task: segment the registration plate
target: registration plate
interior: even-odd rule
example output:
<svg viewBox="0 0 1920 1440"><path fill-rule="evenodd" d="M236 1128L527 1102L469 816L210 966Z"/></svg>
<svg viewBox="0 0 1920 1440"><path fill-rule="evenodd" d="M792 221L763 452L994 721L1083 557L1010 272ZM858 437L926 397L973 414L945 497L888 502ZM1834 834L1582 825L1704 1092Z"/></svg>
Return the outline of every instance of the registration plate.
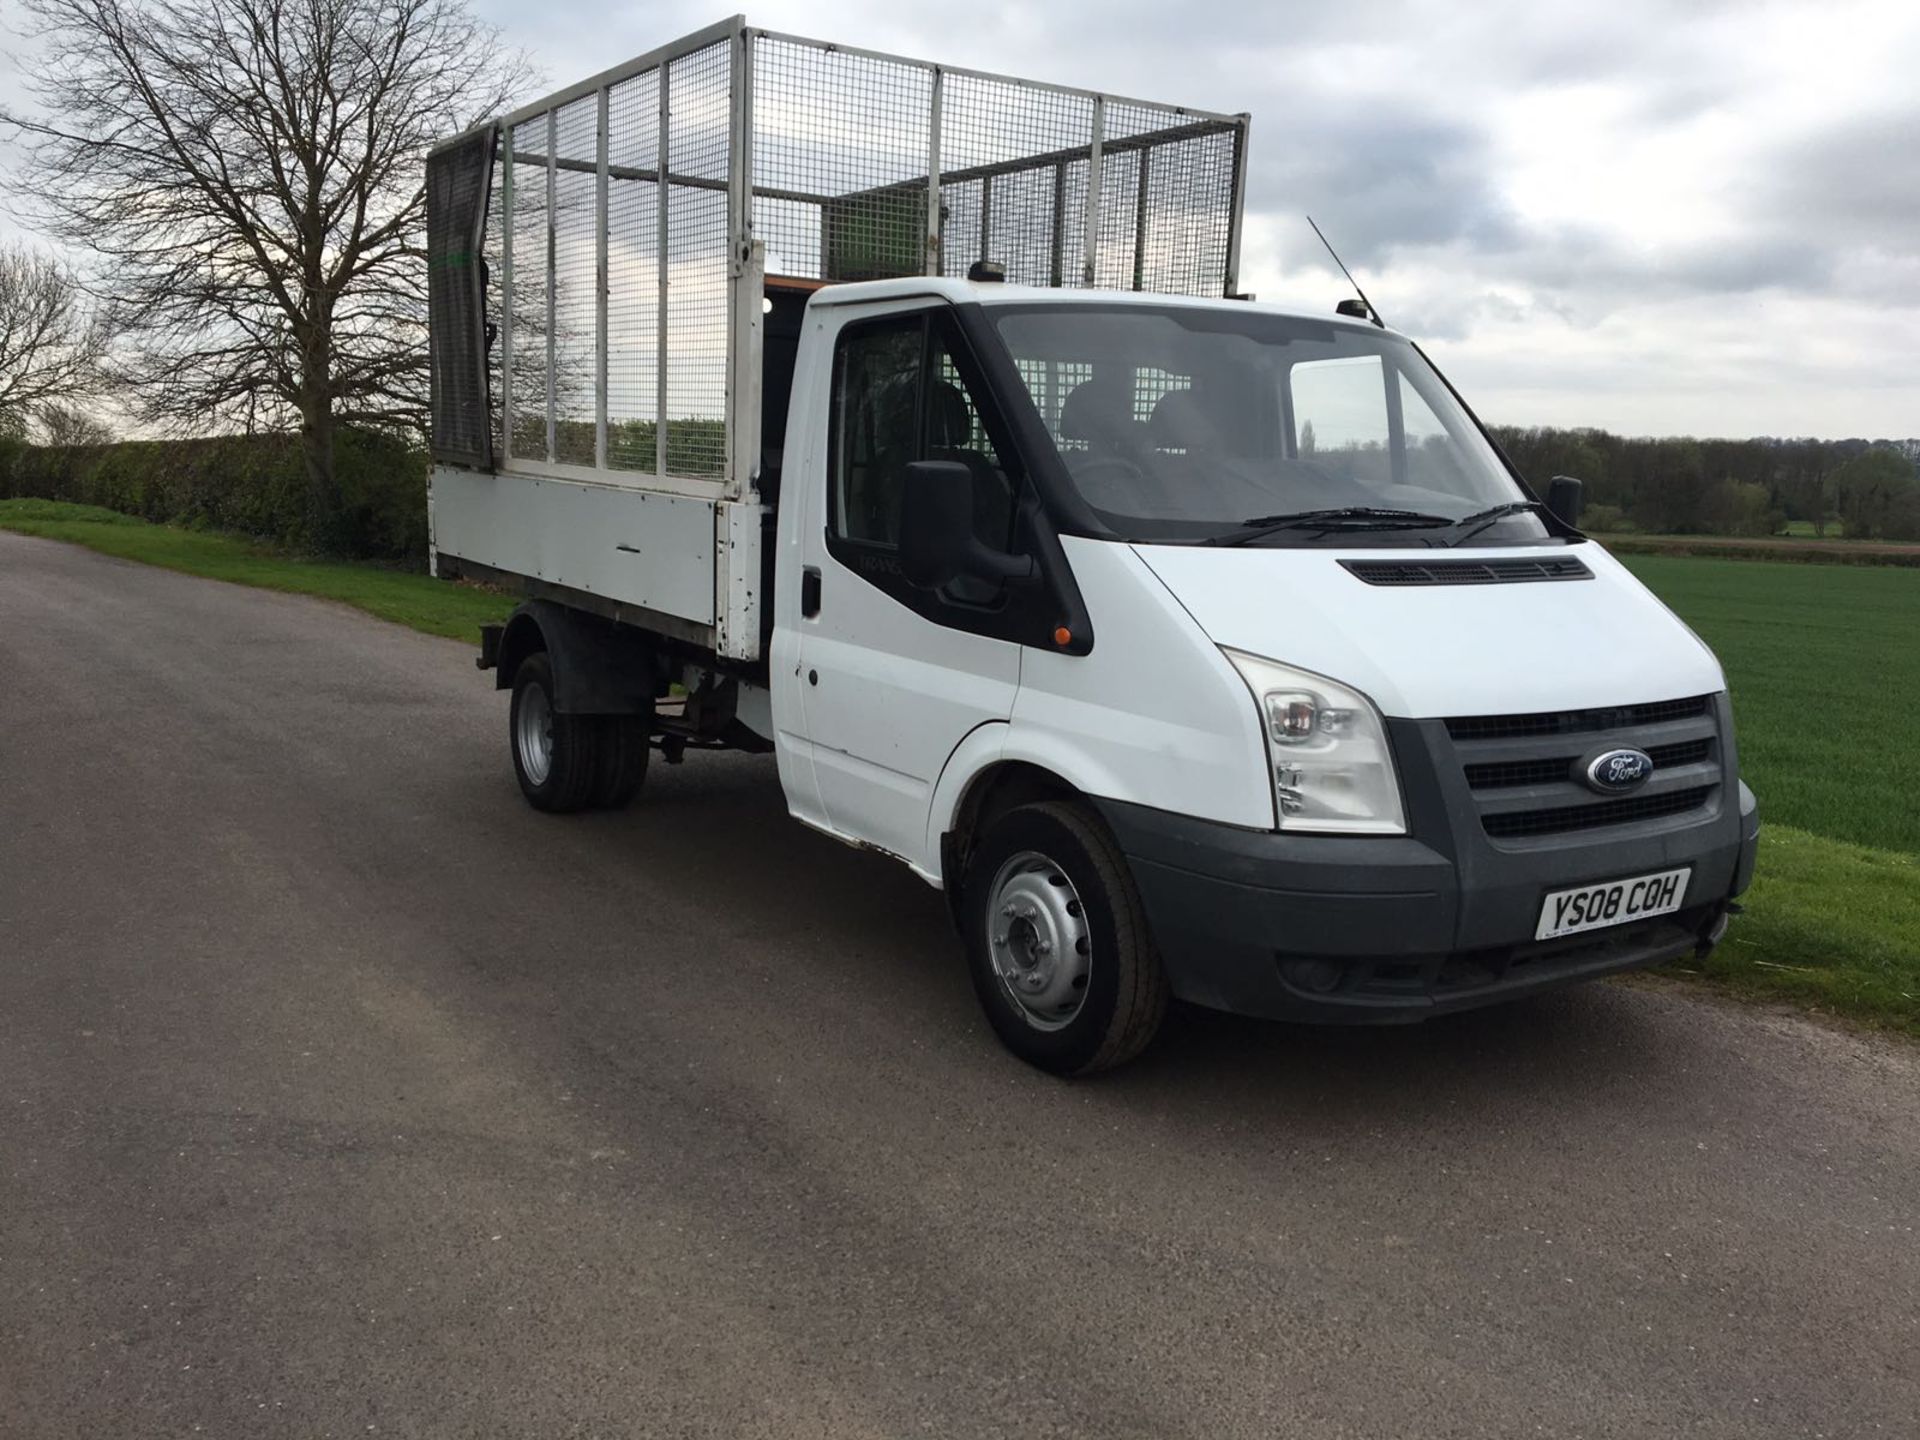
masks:
<svg viewBox="0 0 1920 1440"><path fill-rule="evenodd" d="M1666 914L1682 908L1691 870L1683 868L1549 893L1544 900L1535 934L1540 941Z"/></svg>

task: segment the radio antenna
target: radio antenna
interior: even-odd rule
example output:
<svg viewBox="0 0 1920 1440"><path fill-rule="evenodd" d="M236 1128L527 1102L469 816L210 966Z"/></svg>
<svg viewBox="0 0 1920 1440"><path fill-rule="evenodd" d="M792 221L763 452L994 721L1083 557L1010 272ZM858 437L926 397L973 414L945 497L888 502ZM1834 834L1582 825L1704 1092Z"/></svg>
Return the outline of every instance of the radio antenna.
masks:
<svg viewBox="0 0 1920 1440"><path fill-rule="evenodd" d="M1370 319L1377 327L1386 328L1377 309L1368 298L1316 222L1308 215L1308 223L1366 308Z"/></svg>

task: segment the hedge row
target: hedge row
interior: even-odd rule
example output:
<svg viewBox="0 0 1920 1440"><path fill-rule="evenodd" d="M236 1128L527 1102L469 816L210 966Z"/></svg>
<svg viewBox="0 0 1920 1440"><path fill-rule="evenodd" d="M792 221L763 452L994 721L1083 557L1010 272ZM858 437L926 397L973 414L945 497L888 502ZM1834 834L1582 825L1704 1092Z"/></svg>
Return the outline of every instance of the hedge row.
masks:
<svg viewBox="0 0 1920 1440"><path fill-rule="evenodd" d="M1615 554L1709 557L1801 563L1920 568L1920 544L1905 545L1864 541L1806 541L1784 536L1755 540L1730 537L1660 536L1595 533L1594 538Z"/></svg>
<svg viewBox="0 0 1920 1440"><path fill-rule="evenodd" d="M54 447L0 443L0 497L36 498L101 506L158 522L238 532L301 550L316 546L299 439L292 435L260 435ZM343 502L332 547L364 557L403 558L424 556L428 547L425 455L390 437L348 429L336 437L336 472Z"/></svg>

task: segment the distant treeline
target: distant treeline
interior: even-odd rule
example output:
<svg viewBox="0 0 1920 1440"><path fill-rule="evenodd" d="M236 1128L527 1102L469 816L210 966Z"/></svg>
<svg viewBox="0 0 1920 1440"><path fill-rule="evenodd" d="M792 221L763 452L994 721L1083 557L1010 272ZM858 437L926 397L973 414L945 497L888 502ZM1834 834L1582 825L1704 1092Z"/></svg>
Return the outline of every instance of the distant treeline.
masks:
<svg viewBox="0 0 1920 1440"><path fill-rule="evenodd" d="M1597 532L1639 531L1657 534L1769 535L1785 532L1790 522L1803 521L1817 534L1873 539L1920 540L1920 440L1878 440L1627 438L1596 429L1492 427L1496 439L1537 490L1555 475L1575 476L1585 483L1584 527Z"/></svg>
<svg viewBox="0 0 1920 1440"><path fill-rule="evenodd" d="M1539 489L1555 474L1585 481L1584 527L1596 532L1756 536L1784 533L1794 521L1822 536L1920 541L1920 441L1627 439L1600 430L1496 427L1493 433L1524 476ZM99 504L158 521L239 531L299 548L310 545L302 458L295 436L263 435L38 447L0 438L0 497L21 496ZM418 557L426 551L426 457L417 449L387 437L346 430L339 439L337 467L344 511L341 549L367 556ZM725 439L720 422L680 418L669 424L669 471L685 475L719 474ZM615 466L650 471L656 448L650 422L610 426L608 453ZM592 463L592 428L567 425L557 435L563 459ZM528 432L520 438L528 449L544 449L545 435Z"/></svg>

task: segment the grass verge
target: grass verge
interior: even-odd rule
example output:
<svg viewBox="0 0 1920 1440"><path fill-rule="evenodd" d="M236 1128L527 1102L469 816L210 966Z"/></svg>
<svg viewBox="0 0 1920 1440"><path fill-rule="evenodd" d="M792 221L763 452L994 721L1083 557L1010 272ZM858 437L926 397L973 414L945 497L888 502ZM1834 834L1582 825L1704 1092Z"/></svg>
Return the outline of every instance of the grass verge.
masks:
<svg viewBox="0 0 1920 1440"><path fill-rule="evenodd" d="M1912 569L1822 565L1664 555L1629 557L1625 562L1715 649L1730 679L1743 775L1761 800L1762 846L1753 887L1726 941L1703 966L1677 966L1723 988L1805 1004L1920 1036L1920 804L1920 644L1920 574Z"/></svg>
<svg viewBox="0 0 1920 1440"><path fill-rule="evenodd" d="M28 499L0 500L0 528L77 544L105 554L187 573L267 589L327 598L427 633L477 643L479 626L504 619L515 601L488 591L376 565L311 559L289 555L236 536L163 526L98 507Z"/></svg>
<svg viewBox="0 0 1920 1440"><path fill-rule="evenodd" d="M1669 969L1733 990L1806 1005L1877 1023L1920 1039L1920 857L1856 845L1780 825L1764 825L1755 881L1726 939L1705 962L1686 961Z"/></svg>

